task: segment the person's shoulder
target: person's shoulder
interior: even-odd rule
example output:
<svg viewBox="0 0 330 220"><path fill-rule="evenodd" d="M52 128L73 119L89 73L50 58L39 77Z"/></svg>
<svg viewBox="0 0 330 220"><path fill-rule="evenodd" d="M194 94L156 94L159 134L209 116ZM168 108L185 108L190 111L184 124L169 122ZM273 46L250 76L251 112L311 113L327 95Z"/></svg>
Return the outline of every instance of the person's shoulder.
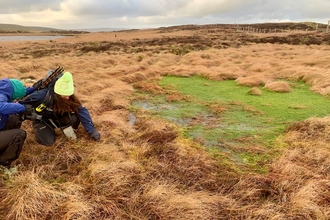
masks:
<svg viewBox="0 0 330 220"><path fill-rule="evenodd" d="M5 88L10 87L11 84L9 79L7 78L4 78L0 79L0 88Z"/></svg>
<svg viewBox="0 0 330 220"><path fill-rule="evenodd" d="M0 80L3 81L9 81L9 78L7 77L3 77L5 78L1 78Z"/></svg>
<svg viewBox="0 0 330 220"><path fill-rule="evenodd" d="M6 96L6 99L9 99L11 97L12 93L12 88L13 90L12 84L11 84L9 79L7 78L4 78L0 79L0 93Z"/></svg>
<svg viewBox="0 0 330 220"><path fill-rule="evenodd" d="M48 95L52 98L54 94L53 90L49 88L46 88L42 89L36 90L29 95L28 96L34 99L42 99Z"/></svg>
<svg viewBox="0 0 330 220"><path fill-rule="evenodd" d="M51 88L42 88L44 89L40 89L33 92L34 93L45 94L50 93L54 93L53 89Z"/></svg>
<svg viewBox="0 0 330 220"><path fill-rule="evenodd" d="M0 102L9 102L9 100L6 94L0 93Z"/></svg>

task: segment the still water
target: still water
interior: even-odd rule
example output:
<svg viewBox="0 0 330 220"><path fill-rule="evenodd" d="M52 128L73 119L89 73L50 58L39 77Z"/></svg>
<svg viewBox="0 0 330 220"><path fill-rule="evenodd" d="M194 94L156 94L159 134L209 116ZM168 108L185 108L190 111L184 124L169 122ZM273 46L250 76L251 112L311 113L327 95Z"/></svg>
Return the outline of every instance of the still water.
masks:
<svg viewBox="0 0 330 220"><path fill-rule="evenodd" d="M21 41L38 40L53 40L61 38L65 38L65 36L0 36L0 42L9 41Z"/></svg>

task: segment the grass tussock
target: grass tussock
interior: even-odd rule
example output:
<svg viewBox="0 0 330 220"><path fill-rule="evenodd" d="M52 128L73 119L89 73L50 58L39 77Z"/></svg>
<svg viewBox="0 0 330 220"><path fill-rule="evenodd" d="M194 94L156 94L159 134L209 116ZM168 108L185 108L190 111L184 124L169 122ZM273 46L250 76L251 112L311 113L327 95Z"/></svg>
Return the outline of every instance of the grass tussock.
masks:
<svg viewBox="0 0 330 220"><path fill-rule="evenodd" d="M256 96L261 95L262 95L262 91L257 87L255 87L251 88L248 92L248 94L253 95L258 95Z"/></svg>
<svg viewBox="0 0 330 220"><path fill-rule="evenodd" d="M7 185L9 193L6 194L6 197L1 199L2 207L7 209L6 219L41 219L59 214L54 213L55 210L60 210L65 207L65 201L70 200L74 201L76 204L81 203L82 205L78 205L71 210L72 214L67 213L70 217L74 216L78 217L85 216L88 212L88 208L84 207L84 202L79 196L79 186L72 185L68 186L49 183L41 179L39 175L39 171L37 170L15 175L15 177L11 179L11 183ZM64 188L68 187L68 189Z"/></svg>
<svg viewBox="0 0 330 220"><path fill-rule="evenodd" d="M260 86L264 86L266 83L270 81L269 77L265 76L261 74L255 74L255 75L240 77L235 80L236 81L238 85L247 86L256 87Z"/></svg>
<svg viewBox="0 0 330 220"><path fill-rule="evenodd" d="M291 91L291 88L289 83L288 82L280 81L275 81L277 82L272 82L268 83L264 86L265 88L270 90L273 91L278 92L282 92L287 93Z"/></svg>
<svg viewBox="0 0 330 220"><path fill-rule="evenodd" d="M287 130L290 134L291 135L297 135L294 139L304 141L306 140L311 141L316 140L320 140L328 141L330 137L329 118L330 117L326 117L322 119L314 118L312 118L308 120L297 122L291 125L287 128Z"/></svg>
<svg viewBox="0 0 330 220"><path fill-rule="evenodd" d="M143 92L154 94L156 95L157 94L162 94L164 93L163 89L154 82L151 82L146 81L142 82L136 83L134 85L134 88L138 89Z"/></svg>
<svg viewBox="0 0 330 220"><path fill-rule="evenodd" d="M270 172L266 175L247 175L241 178L240 180L234 187L230 194L237 200L235 204L241 207L241 211L245 213L238 216L242 217L259 219L263 218L268 219L327 219L329 216L329 204L330 192L329 187L330 181L328 173L330 165L328 140L329 118L323 119L310 119L303 122L294 124L288 128L286 135L281 141L282 144L287 144L288 148L282 149L283 155L276 159L270 166Z"/></svg>

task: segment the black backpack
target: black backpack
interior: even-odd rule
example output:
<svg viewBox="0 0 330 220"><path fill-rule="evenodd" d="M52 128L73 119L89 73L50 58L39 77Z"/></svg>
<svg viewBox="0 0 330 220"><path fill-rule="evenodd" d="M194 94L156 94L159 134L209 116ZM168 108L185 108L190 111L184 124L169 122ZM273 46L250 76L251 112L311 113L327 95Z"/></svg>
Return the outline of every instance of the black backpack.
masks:
<svg viewBox="0 0 330 220"><path fill-rule="evenodd" d="M40 80L33 84L33 87L37 90L48 88L48 91L44 101L37 107L36 106L36 111L40 113L41 112L48 106L51 101L51 91L54 87L56 81L63 75L63 71L64 71L63 67L58 67L58 68L54 70L50 70L46 73L46 77Z"/></svg>
<svg viewBox="0 0 330 220"><path fill-rule="evenodd" d="M63 75L63 71L64 71L63 67L58 67L58 68L54 70L50 70L46 73L46 77L34 83L33 86L36 89L34 90L38 90L46 88L53 88L55 84L56 81Z"/></svg>

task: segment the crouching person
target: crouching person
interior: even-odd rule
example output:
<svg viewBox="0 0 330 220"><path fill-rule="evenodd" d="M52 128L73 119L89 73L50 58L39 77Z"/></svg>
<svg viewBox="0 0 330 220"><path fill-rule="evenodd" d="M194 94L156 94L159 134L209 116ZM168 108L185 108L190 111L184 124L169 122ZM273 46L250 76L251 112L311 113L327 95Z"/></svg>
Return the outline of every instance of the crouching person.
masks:
<svg viewBox="0 0 330 220"><path fill-rule="evenodd" d="M18 116L10 115L9 118L5 124L5 125L0 131L0 165L5 167L10 168L11 164L14 160L18 159L23 146L24 142L26 138L26 133L24 130L20 129L21 125L21 122Z"/></svg>
<svg viewBox="0 0 330 220"><path fill-rule="evenodd" d="M56 140L56 134L55 129L60 128L67 137L75 139L76 137L74 129L78 128L79 124L82 124L85 129L93 140L98 141L100 140L100 134L95 128L88 110L84 107L74 93L74 86L71 72L66 72L58 78L54 79L56 83L50 83L47 88L38 89L28 96L25 97L20 103L25 105L28 108L32 108L35 116L31 116L33 123L33 127L37 142L42 145L49 146L53 145Z"/></svg>
<svg viewBox="0 0 330 220"><path fill-rule="evenodd" d="M0 80L0 165L5 167L10 168L12 162L19 158L24 142L26 138L26 133L24 130L20 129L22 124L21 117L18 115L25 112L26 110L25 106L14 101L23 97L34 90L33 88L26 88L20 80L4 78Z"/></svg>

